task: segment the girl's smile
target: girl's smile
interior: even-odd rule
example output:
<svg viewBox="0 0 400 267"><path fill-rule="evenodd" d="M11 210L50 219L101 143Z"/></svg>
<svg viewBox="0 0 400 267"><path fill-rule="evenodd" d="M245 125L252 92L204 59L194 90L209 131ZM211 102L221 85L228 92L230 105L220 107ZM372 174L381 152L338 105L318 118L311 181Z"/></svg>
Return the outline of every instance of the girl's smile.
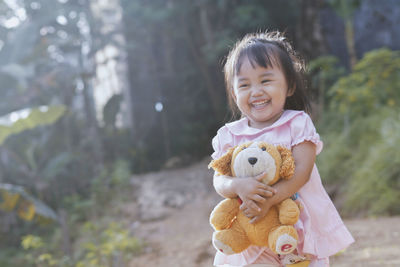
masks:
<svg viewBox="0 0 400 267"><path fill-rule="evenodd" d="M272 125L282 114L286 99L289 95L286 79L283 73L279 67L275 66L269 68L265 68L251 63L249 59L244 58L238 74L234 76L232 94L240 110L249 120L249 126L256 128L263 128Z"/></svg>
<svg viewBox="0 0 400 267"><path fill-rule="evenodd" d="M271 102L271 100L255 100L257 101L253 101L251 104L253 107L254 108L258 110L261 110L268 106Z"/></svg>

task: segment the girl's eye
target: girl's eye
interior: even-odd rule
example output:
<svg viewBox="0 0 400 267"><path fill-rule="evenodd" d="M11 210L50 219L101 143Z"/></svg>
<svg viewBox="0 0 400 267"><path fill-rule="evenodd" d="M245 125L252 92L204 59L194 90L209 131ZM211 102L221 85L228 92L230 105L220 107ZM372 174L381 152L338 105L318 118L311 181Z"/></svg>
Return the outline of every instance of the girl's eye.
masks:
<svg viewBox="0 0 400 267"><path fill-rule="evenodd" d="M262 80L262 84L264 84L270 82L270 80Z"/></svg>
<svg viewBox="0 0 400 267"><path fill-rule="evenodd" d="M242 147L242 150L246 149L248 147L243 146L245 147Z"/></svg>
<svg viewBox="0 0 400 267"><path fill-rule="evenodd" d="M238 86L240 87L238 88L244 88L248 87L248 84L242 84Z"/></svg>
<svg viewBox="0 0 400 267"><path fill-rule="evenodd" d="M262 151L266 151L266 147L262 147L262 149L261 147Z"/></svg>

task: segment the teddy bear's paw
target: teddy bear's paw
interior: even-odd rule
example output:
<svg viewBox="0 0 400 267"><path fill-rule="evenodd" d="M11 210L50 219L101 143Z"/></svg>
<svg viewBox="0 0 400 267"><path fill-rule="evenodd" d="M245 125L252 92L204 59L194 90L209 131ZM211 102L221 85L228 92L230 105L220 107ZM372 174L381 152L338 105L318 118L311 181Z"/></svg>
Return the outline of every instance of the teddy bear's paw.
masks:
<svg viewBox="0 0 400 267"><path fill-rule="evenodd" d="M279 236L276 242L276 247L275 249L278 254L284 255L288 254L292 252L296 249L297 245L297 240L293 238L293 237L287 234L282 234L284 235Z"/></svg>
<svg viewBox="0 0 400 267"><path fill-rule="evenodd" d="M225 244L221 241L217 239L213 239L213 244L216 249L223 253L227 255L231 255L235 253L231 247Z"/></svg>

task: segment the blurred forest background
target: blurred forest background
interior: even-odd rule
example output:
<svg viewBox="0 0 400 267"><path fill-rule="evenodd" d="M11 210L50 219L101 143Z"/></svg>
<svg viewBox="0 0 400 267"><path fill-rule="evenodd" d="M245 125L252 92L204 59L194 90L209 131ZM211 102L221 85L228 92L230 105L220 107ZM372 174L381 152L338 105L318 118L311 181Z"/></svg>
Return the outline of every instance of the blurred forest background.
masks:
<svg viewBox="0 0 400 267"><path fill-rule="evenodd" d="M131 175L187 166L208 156L212 151L211 140L220 126L232 119L228 109L224 89L222 67L227 52L235 41L246 33L268 29L284 31L308 64L308 85L313 98L313 117L325 145L317 163L329 194L344 216L400 215L400 109L400 1L346 0L283 0L279 1L199 0L193 1L171 0L0 0L0 266L124 266L141 248L140 240L131 235L127 222L111 214L115 203L134 200L130 182Z"/></svg>

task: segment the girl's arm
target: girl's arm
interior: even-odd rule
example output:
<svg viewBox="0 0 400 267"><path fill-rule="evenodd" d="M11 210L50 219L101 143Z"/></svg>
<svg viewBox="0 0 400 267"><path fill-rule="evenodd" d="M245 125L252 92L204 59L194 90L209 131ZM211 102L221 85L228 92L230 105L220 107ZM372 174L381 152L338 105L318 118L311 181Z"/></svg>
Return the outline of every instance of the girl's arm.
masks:
<svg viewBox="0 0 400 267"><path fill-rule="evenodd" d="M231 198L240 197L244 204L253 210L262 211L256 203L263 203L277 191L270 186L263 184L261 181L266 174L264 173L254 177L240 178L236 178L215 174L214 175L213 183L216 190L218 194L225 198Z"/></svg>
<svg viewBox="0 0 400 267"><path fill-rule="evenodd" d="M292 154L294 158L295 162L295 169L294 174L292 178L288 180L281 180L273 186L277 190L276 194L262 202L260 206L262 210L257 212L253 208L242 204L241 208L248 218L252 218L251 223L255 223L265 216L271 206L275 205L279 203L288 198L300 190L300 189L310 178L311 172L313 168L316 156L316 146L313 142L306 141L297 145L292 148Z"/></svg>

